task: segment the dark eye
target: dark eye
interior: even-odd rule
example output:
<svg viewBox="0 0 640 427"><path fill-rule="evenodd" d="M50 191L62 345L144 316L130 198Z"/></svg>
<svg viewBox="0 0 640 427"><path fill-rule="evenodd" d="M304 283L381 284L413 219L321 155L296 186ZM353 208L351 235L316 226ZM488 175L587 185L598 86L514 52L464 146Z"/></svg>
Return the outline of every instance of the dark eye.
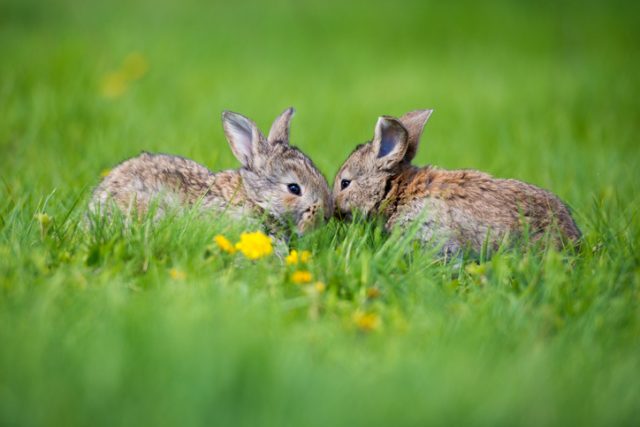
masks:
<svg viewBox="0 0 640 427"><path fill-rule="evenodd" d="M341 180L341 190L343 190L347 188L350 185L351 181L346 179L342 179L344 180Z"/></svg>
<svg viewBox="0 0 640 427"><path fill-rule="evenodd" d="M288 190L293 194L299 196L301 195L301 190L299 185L294 183L288 184Z"/></svg>

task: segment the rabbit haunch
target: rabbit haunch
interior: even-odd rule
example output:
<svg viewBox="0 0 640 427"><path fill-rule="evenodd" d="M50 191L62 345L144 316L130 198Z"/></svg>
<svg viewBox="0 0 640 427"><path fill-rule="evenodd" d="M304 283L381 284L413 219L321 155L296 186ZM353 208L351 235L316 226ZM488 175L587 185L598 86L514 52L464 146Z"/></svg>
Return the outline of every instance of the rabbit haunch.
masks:
<svg viewBox="0 0 640 427"><path fill-rule="evenodd" d="M231 170L214 173L204 166L192 160L172 155L142 152L139 156L126 160L111 171L95 190L93 203L106 207L110 199L124 212L130 213L134 210L144 215L152 204L156 203L159 210L181 206L188 206L200 203L203 208L228 208L239 213L250 212L257 207L247 198L239 171Z"/></svg>

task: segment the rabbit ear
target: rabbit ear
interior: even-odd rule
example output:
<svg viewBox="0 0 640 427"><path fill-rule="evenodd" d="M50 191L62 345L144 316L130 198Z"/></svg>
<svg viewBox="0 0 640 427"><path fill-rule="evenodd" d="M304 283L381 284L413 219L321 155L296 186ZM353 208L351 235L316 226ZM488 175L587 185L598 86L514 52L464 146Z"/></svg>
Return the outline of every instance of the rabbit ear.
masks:
<svg viewBox="0 0 640 427"><path fill-rule="evenodd" d="M415 157L419 143L420 137L423 131L425 125L434 110L430 109L426 110L417 110L407 113L398 119L408 132L408 146L404 160L410 162Z"/></svg>
<svg viewBox="0 0 640 427"><path fill-rule="evenodd" d="M290 107L278 116L274 121L269 132L268 136L268 140L270 143L277 142L283 142L288 144L289 140L290 121L295 112L294 108Z"/></svg>
<svg viewBox="0 0 640 427"><path fill-rule="evenodd" d="M262 136L255 123L246 117L237 113L228 111L224 111L222 115L223 126L225 134L230 145L231 149L235 156L245 167L252 168L254 163L255 151L256 146L260 144Z"/></svg>
<svg viewBox="0 0 640 427"><path fill-rule="evenodd" d="M374 154L376 152L377 160L381 168L386 169L391 168L402 161L406 152L408 144L408 138L407 131L398 120L388 116L384 116L379 118L376 125L373 143Z"/></svg>

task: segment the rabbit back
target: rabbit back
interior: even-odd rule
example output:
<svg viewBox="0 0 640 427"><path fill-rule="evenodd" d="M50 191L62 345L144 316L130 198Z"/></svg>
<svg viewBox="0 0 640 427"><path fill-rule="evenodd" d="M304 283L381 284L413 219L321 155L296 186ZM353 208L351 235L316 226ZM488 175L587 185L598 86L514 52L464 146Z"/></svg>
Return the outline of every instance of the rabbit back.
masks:
<svg viewBox="0 0 640 427"><path fill-rule="evenodd" d="M102 181L95 190L90 205L90 210L107 209L110 203L114 203L120 210L128 214L135 212L142 214L147 212L152 203L157 204L158 213L162 214L166 209L193 205L199 201L204 208L224 207L235 199L235 205L241 204L243 198L242 181L237 171L226 171L214 174L206 167L192 160L177 156L144 152L138 156L127 160L114 168Z"/></svg>
<svg viewBox="0 0 640 427"><path fill-rule="evenodd" d="M399 225L405 227L417 219L421 221L417 237L423 241L442 245L442 252L453 253L466 248L479 252L487 242L494 249L507 238L521 235L527 229L530 241L537 241L548 233L556 246L560 246L566 241L574 242L579 239L580 233L567 207L557 196L536 186L512 179L496 179L485 173L472 170L456 170L450 171L428 167L420 169L410 168L397 178L391 190L395 203L389 207L387 227L391 228Z"/></svg>

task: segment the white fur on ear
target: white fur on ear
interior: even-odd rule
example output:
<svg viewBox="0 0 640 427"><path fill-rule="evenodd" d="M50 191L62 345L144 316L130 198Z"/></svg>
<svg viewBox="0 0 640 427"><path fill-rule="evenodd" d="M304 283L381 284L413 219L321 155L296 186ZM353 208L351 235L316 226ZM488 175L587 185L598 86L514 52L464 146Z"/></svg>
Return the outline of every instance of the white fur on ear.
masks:
<svg viewBox="0 0 640 427"><path fill-rule="evenodd" d="M290 121L296 111L293 107L289 107L275 119L272 125L268 135L268 142L281 142L288 143L289 139Z"/></svg>
<svg viewBox="0 0 640 427"><path fill-rule="evenodd" d="M237 113L227 111L222 112L222 118L224 131L232 151L237 159L246 167L251 167L254 155L253 145L259 142L259 132L256 125L249 119Z"/></svg>
<svg viewBox="0 0 640 427"><path fill-rule="evenodd" d="M378 158L387 158L391 161L398 161L402 159L407 149L407 131L399 121L390 117L383 116L379 118L375 128L374 141L378 148L377 155Z"/></svg>
<svg viewBox="0 0 640 427"><path fill-rule="evenodd" d="M410 162L415 156L417 152L420 139L422 133L425 125L433 112L433 109L429 109L425 110L417 110L407 113L398 119L408 132L408 147L405 156L405 161Z"/></svg>

